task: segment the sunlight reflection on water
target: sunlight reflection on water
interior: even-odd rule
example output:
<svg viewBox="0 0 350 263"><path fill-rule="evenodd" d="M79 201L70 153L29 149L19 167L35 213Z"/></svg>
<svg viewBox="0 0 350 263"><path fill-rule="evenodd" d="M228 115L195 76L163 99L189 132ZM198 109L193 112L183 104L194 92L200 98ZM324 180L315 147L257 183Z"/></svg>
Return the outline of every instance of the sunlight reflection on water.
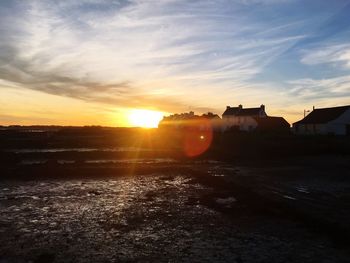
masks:
<svg viewBox="0 0 350 263"><path fill-rule="evenodd" d="M66 152L94 152L98 151L107 152L127 152L129 151L134 152L138 152L143 151L141 152L150 151L156 151L153 149L142 148L132 147L118 147L114 148L41 148L43 149L37 148L17 149L7 149L6 152L21 153L45 153Z"/></svg>
<svg viewBox="0 0 350 263"><path fill-rule="evenodd" d="M151 158L147 159L141 158L127 158L125 159L89 159L82 162L82 163L91 164L164 164L177 163L178 161L174 159L168 158ZM45 164L49 162L49 159L25 159L20 162L21 165L36 165ZM60 160L50 160L51 163L62 164L60 165L71 164L75 164L76 160L65 160L58 159Z"/></svg>

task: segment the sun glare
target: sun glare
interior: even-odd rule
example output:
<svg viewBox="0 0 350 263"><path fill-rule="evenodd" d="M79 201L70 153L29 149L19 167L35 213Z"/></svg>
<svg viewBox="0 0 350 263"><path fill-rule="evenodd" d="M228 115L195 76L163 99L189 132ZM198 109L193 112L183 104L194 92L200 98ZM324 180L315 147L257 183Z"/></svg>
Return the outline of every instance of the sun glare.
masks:
<svg viewBox="0 0 350 263"><path fill-rule="evenodd" d="M157 128L160 121L163 117L163 113L161 112L149 110L134 109L136 110L131 110L128 116L129 123L133 126L137 127L150 128Z"/></svg>

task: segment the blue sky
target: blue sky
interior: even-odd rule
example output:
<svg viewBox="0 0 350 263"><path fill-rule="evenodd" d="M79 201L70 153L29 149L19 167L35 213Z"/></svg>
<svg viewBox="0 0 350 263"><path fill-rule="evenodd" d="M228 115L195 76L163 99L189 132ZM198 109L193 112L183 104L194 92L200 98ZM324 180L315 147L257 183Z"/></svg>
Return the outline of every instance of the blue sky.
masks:
<svg viewBox="0 0 350 263"><path fill-rule="evenodd" d="M0 124L10 124L23 120L27 123L53 123L92 124L96 122L104 125L121 124L124 113L131 109L152 109L168 113L192 110L198 113L212 111L221 114L227 105L258 106L265 103L268 114L284 116L291 122L301 118L304 109L350 104L350 12L350 0L323 1L305 0L266 0L156 1L148 0L112 1L107 0L59 1L11 1L1 0L0 6ZM85 115L78 116L82 110Z"/></svg>

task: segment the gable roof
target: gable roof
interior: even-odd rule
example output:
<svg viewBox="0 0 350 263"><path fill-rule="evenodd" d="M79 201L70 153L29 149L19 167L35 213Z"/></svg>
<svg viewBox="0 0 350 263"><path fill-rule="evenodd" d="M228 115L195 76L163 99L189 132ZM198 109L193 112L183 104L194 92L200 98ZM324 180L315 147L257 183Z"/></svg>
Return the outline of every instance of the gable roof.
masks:
<svg viewBox="0 0 350 263"><path fill-rule="evenodd" d="M258 125L257 128L259 130L267 131L278 130L289 130L290 126L290 124L282 117L272 117L268 116L263 118L255 117L254 118Z"/></svg>
<svg viewBox="0 0 350 263"><path fill-rule="evenodd" d="M299 121L294 123L295 124L317 124L326 123L336 119L349 109L350 109L350 105L348 106L344 106L328 108L315 109L303 119Z"/></svg>
<svg viewBox="0 0 350 263"><path fill-rule="evenodd" d="M249 108L241 109L238 113L237 115L240 116L246 116L259 115L261 109L260 107L258 108Z"/></svg>
<svg viewBox="0 0 350 263"><path fill-rule="evenodd" d="M240 108L238 107L227 107L227 108L223 114L222 113L223 117L225 115L237 115L237 114L240 110Z"/></svg>
<svg viewBox="0 0 350 263"><path fill-rule="evenodd" d="M251 108L233 107L227 107L227 108L223 114L221 115L225 116L229 115L238 116L257 116L260 114L261 108L262 107L255 108Z"/></svg>

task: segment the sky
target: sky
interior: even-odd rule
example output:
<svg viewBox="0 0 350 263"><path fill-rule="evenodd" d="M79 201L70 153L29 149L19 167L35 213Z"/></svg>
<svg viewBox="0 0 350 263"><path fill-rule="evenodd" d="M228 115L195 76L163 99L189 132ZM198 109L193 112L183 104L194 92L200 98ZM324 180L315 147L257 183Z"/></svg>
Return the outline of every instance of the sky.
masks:
<svg viewBox="0 0 350 263"><path fill-rule="evenodd" d="M258 107L265 103L267 115L283 116L291 123L302 118L304 110L350 104L350 0L200 0L90 0L32 1L0 0L0 125L22 124L131 126L127 113L136 109L143 109L159 111L165 114L193 111L198 114L211 111L221 115L227 106Z"/></svg>

